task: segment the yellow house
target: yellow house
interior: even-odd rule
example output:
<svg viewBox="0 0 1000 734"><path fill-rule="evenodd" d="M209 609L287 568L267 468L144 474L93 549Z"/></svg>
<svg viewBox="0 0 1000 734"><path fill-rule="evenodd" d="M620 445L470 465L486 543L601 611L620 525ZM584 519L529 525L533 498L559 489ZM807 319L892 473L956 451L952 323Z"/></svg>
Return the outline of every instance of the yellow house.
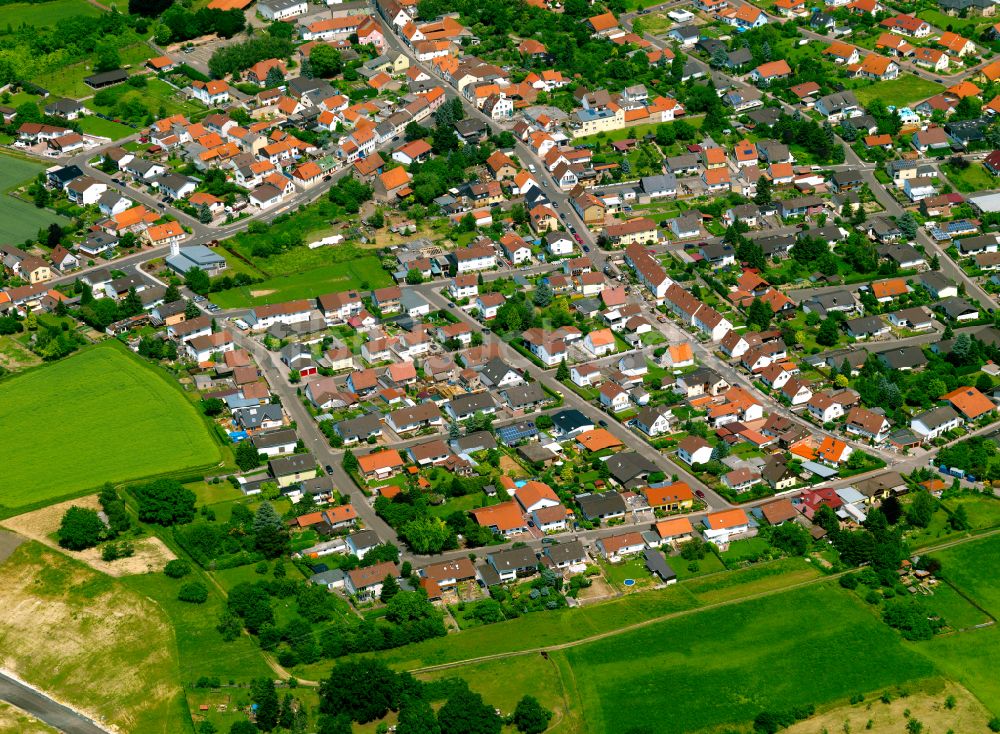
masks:
<svg viewBox="0 0 1000 734"><path fill-rule="evenodd" d="M284 488L307 479L316 477L316 461L309 453L278 457L270 460L269 465L270 471L280 488Z"/></svg>

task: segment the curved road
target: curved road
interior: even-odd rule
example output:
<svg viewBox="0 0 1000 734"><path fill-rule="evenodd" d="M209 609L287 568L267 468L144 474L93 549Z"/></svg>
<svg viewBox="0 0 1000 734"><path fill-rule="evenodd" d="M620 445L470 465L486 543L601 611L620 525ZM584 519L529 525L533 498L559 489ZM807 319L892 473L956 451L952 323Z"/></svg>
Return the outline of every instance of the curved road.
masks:
<svg viewBox="0 0 1000 734"><path fill-rule="evenodd" d="M0 698L30 714L45 723L67 734L110 734L109 730L101 727L92 720L57 702L35 689L0 672Z"/></svg>

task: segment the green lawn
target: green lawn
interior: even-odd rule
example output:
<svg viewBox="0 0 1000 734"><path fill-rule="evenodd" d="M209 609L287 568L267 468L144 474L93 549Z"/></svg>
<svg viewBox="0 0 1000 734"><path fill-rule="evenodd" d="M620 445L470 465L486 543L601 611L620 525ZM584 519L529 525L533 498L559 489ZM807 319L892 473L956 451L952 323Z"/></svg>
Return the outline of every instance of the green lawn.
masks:
<svg viewBox="0 0 1000 734"><path fill-rule="evenodd" d="M730 563L737 562L756 556L769 548L769 545L765 539L760 537L754 537L735 541L729 544L729 549L720 554L724 562Z"/></svg>
<svg viewBox="0 0 1000 734"><path fill-rule="evenodd" d="M753 594L772 591L793 584L816 578L820 572L811 564L807 564L802 558L785 558L778 561L763 563L732 572L716 574L693 580L686 584L687 588L702 603L709 604L723 602Z"/></svg>
<svg viewBox="0 0 1000 734"><path fill-rule="evenodd" d="M13 26L15 29L23 24L40 27L52 27L59 21L76 16L97 16L102 12L99 8L85 0L50 0L43 3L14 3L0 6L0 27Z"/></svg>
<svg viewBox="0 0 1000 734"><path fill-rule="evenodd" d="M133 135L138 131L126 125L118 123L92 115L89 115L78 120L82 131L87 134L108 138L115 140Z"/></svg>
<svg viewBox="0 0 1000 734"><path fill-rule="evenodd" d="M109 481L119 482L217 464L222 451L194 407L167 376L149 368L116 342L106 342L53 364L27 372L0 384L0 423L4 428L1 453L4 457L4 485L0 493L0 503L8 509L23 508L57 498L75 495Z"/></svg>
<svg viewBox="0 0 1000 734"><path fill-rule="evenodd" d="M274 303L303 298L312 298L325 293L353 289L374 289L392 284L392 278L383 270L377 256L362 256L354 260L326 265L289 275L277 276L251 286L218 292L211 296L212 301L224 308L235 308Z"/></svg>
<svg viewBox="0 0 1000 734"><path fill-rule="evenodd" d="M800 705L820 705L850 696L932 676L936 670L927 660L902 646L898 634L882 624L858 599L831 584L715 609L650 626L632 632L555 653L566 656L574 677L569 695L581 708L589 730L610 733L636 731L679 734L750 721L762 710L781 710ZM628 692L628 705L623 705L623 693Z"/></svg>
<svg viewBox="0 0 1000 734"><path fill-rule="evenodd" d="M944 505L952 511L960 505L964 505L970 522L974 530L978 530L1000 526L1000 499L987 495L968 495L944 500Z"/></svg>
<svg viewBox="0 0 1000 734"><path fill-rule="evenodd" d="M1000 715L1000 678L996 674L996 662L1000 649L1000 629L995 625L989 628L936 638L928 642L913 645L914 649L925 655L945 672L968 688L996 715ZM1000 586L996 582L996 570L1000 561L1000 537L993 536L947 549L934 555L942 562L941 574L958 589L994 616L1000 616ZM932 609L932 596L928 601L928 607Z"/></svg>
<svg viewBox="0 0 1000 734"><path fill-rule="evenodd" d="M958 170L952 165L945 163L942 167L948 179L959 192L970 193L992 188L996 185L996 178L986 170L980 162L974 162L963 170Z"/></svg>
<svg viewBox="0 0 1000 734"><path fill-rule="evenodd" d="M85 83L84 79L94 73L92 57L82 61L36 75L32 80L55 95L79 99L92 96L96 91ZM144 42L140 42L119 49L119 55L123 68L134 70L154 55L153 49ZM153 91L143 96L147 101L152 103ZM156 109L154 104L153 109L155 115Z"/></svg>
<svg viewBox="0 0 1000 734"><path fill-rule="evenodd" d="M147 77L147 83L144 88L135 88L125 84L111 88L114 93L115 103L123 99L137 99L144 103L154 116L159 116L161 108L166 115L181 114L189 115L204 110L202 106L186 99L182 93L162 80L154 77ZM89 105L91 109L109 115L113 113L113 106L104 106L96 105L91 101ZM139 49L146 49L140 55L149 57L148 46L142 45ZM127 128L131 131L125 135L131 134L136 131ZM146 61L142 59L139 63Z"/></svg>
<svg viewBox="0 0 1000 734"><path fill-rule="evenodd" d="M941 574L981 606L995 616L1000 616L1000 584L996 584L996 573L1000 565L1000 537L993 536L981 540L965 543L935 554L942 564Z"/></svg>
<svg viewBox="0 0 1000 734"><path fill-rule="evenodd" d="M989 621L987 614L977 608L960 594L955 588L946 583L942 583L935 586L933 595L921 598L929 610L941 616L950 627L957 630L966 629Z"/></svg>
<svg viewBox="0 0 1000 734"><path fill-rule="evenodd" d="M0 230L0 244L19 244L30 238L37 236L38 230L54 222L62 224L68 223L67 219L49 210L37 208L32 204L13 197L8 193L13 189L28 182L45 169L45 165L9 154L0 153L0 218L3 222L3 226Z"/></svg>
<svg viewBox="0 0 1000 734"><path fill-rule="evenodd" d="M941 30L951 29L956 33L977 41L982 29L992 25L994 19L981 17L961 18L948 15L938 10L930 9L919 11L916 15Z"/></svg>
<svg viewBox="0 0 1000 734"><path fill-rule="evenodd" d="M192 577L174 580L160 573L128 577L123 580L126 585L154 601L167 614L174 629L182 684L191 687L200 676L217 677L225 684L232 680L246 682L255 677L265 677L273 674L256 645L249 637L243 636L231 642L226 643L216 629L217 620L226 603L215 586L206 580L210 593L208 601L200 606L176 600L177 591L182 584L190 581Z"/></svg>
<svg viewBox="0 0 1000 734"><path fill-rule="evenodd" d="M911 75L903 73L895 80L872 84L867 81L854 90L857 98L862 105L866 105L875 99L881 98L884 102L898 106L906 106L927 98L943 90L942 85Z"/></svg>

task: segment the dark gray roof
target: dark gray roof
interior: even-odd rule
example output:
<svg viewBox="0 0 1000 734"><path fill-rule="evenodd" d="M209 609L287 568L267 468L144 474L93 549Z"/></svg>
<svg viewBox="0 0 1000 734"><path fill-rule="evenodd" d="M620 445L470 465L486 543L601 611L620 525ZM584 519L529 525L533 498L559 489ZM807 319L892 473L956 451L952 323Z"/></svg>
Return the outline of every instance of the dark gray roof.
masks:
<svg viewBox="0 0 1000 734"><path fill-rule="evenodd" d="M612 490L601 493L589 493L578 495L575 498L581 509L581 513L589 520L616 515L621 515L627 510L625 502L621 495Z"/></svg>
<svg viewBox="0 0 1000 734"><path fill-rule="evenodd" d="M372 413L341 421L336 424L335 428L338 434L346 440L351 439L365 440L374 433L381 431L381 423L379 415L375 413Z"/></svg>
<svg viewBox="0 0 1000 734"><path fill-rule="evenodd" d="M594 424L593 420L588 418L578 410L574 409L567 409L557 413L552 416L553 422L556 428L565 433L569 433Z"/></svg>
<svg viewBox="0 0 1000 734"><path fill-rule="evenodd" d="M518 408L533 405L538 403L545 402L547 398L546 394L538 382L534 382L523 385L518 385L505 388L500 393L512 408Z"/></svg>
<svg viewBox="0 0 1000 734"><path fill-rule="evenodd" d="M528 547L522 547L520 548L513 548L489 554L488 557L491 565L499 571L533 568L537 565L537 558L534 551Z"/></svg>
<svg viewBox="0 0 1000 734"><path fill-rule="evenodd" d="M252 441L255 447L259 449L271 448L284 445L297 443L297 436L295 430L291 429L281 429L279 430L269 431L257 434L253 436Z"/></svg>
<svg viewBox="0 0 1000 734"><path fill-rule="evenodd" d="M496 441L493 436L487 431L477 431L461 437L452 441L452 448L459 452L463 452L493 449L497 447Z"/></svg>
<svg viewBox="0 0 1000 734"><path fill-rule="evenodd" d="M651 548L644 549L645 566L652 573L658 576L664 581L676 580L676 574L666 560L665 556L660 550Z"/></svg>
<svg viewBox="0 0 1000 734"><path fill-rule="evenodd" d="M585 551L583 545L580 541L576 541L564 542L546 546L542 553L556 564L577 560L585 557Z"/></svg>
<svg viewBox="0 0 1000 734"><path fill-rule="evenodd" d="M466 415L472 413L492 409L496 407L495 403L489 393L470 393L472 394L461 395L448 402L447 404L456 415Z"/></svg>
<svg viewBox="0 0 1000 734"><path fill-rule="evenodd" d="M297 473L310 470L315 468L317 463L314 457L309 453L304 453L273 458L269 462L273 475L277 476L289 473Z"/></svg>
<svg viewBox="0 0 1000 734"><path fill-rule="evenodd" d="M923 366L927 363L927 357L919 347L915 346L906 346L891 349L878 354L878 359L891 369L895 370L902 369L912 369Z"/></svg>
<svg viewBox="0 0 1000 734"><path fill-rule="evenodd" d="M956 319L962 316L972 313L978 313L979 309L964 298L958 297L951 297L938 302L934 307L943 311L949 318Z"/></svg>
<svg viewBox="0 0 1000 734"><path fill-rule="evenodd" d="M611 477L620 484L627 486L635 480L645 476L650 473L658 471L658 467L652 461L634 451L618 453L610 457L607 462Z"/></svg>

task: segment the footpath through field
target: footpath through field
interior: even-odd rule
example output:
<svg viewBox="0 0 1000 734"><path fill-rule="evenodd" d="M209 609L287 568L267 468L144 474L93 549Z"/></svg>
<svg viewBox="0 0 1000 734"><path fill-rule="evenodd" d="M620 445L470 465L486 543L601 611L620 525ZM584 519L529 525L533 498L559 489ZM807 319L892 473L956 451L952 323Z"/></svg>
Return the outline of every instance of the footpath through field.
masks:
<svg viewBox="0 0 1000 734"><path fill-rule="evenodd" d="M833 580L857 570L853 568L838 573L822 576L775 589L767 590L728 600L708 604L655 617L612 630L568 642L494 654L434 665L413 668L407 671L414 674L439 671L496 660L563 650L587 644L626 633L655 624L721 607L725 607L771 596ZM980 540L1000 533L1000 528L995 528L988 531L921 549L922 554L938 551L966 543Z"/></svg>

